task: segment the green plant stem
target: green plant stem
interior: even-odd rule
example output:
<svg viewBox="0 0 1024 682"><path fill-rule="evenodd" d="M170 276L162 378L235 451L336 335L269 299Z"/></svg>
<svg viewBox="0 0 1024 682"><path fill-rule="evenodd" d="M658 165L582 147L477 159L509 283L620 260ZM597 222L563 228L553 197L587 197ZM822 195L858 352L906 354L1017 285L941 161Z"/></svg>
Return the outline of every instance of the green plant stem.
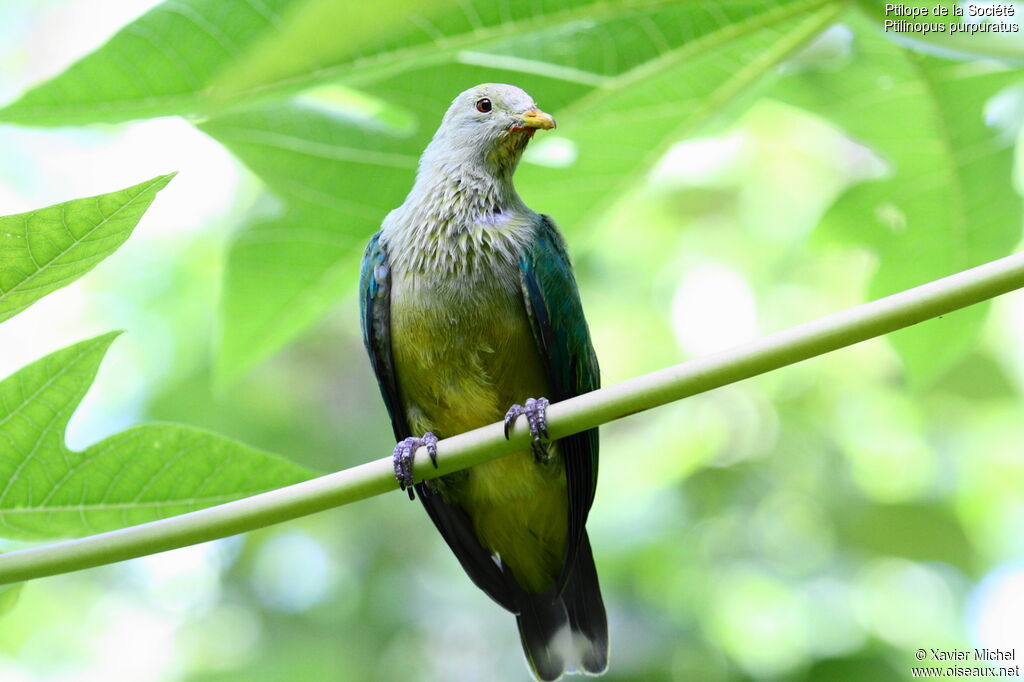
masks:
<svg viewBox="0 0 1024 682"><path fill-rule="evenodd" d="M555 439L648 409L748 378L933 318L1024 286L1024 253L1019 253L930 283L786 330L717 354L686 362L549 406L549 433ZM298 484L213 507L149 523L0 556L0 584L74 571L186 546L260 528L374 496L397 488L390 456ZM505 440L500 422L443 440L438 445L439 467L434 470L421 448L414 468L417 479L439 476L526 448L530 435L523 419L518 421L509 441Z"/></svg>

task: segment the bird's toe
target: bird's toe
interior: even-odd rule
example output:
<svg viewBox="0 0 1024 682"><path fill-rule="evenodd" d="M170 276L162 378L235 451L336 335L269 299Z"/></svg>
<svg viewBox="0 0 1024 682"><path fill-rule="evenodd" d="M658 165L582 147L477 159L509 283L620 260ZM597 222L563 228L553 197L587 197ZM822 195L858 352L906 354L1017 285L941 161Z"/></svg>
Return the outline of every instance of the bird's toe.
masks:
<svg viewBox="0 0 1024 682"><path fill-rule="evenodd" d="M393 463L395 476L399 483L401 490L408 492L410 500L414 498L412 467L414 453L417 446L414 442L419 439L411 438L407 438L397 443L393 451Z"/></svg>
<svg viewBox="0 0 1024 682"><path fill-rule="evenodd" d="M426 432L422 439L435 470L438 466L437 449L438 437L431 432Z"/></svg>
<svg viewBox="0 0 1024 682"><path fill-rule="evenodd" d="M431 432L426 432L423 437L408 437L396 444L393 453L393 464L396 478L399 483L401 490L408 492L410 500L415 499L414 487L413 466L416 451L421 447L425 447L435 468L438 464L437 455L437 444L439 440L436 435Z"/></svg>
<svg viewBox="0 0 1024 682"><path fill-rule="evenodd" d="M504 418L504 435L506 440L508 440L510 436L510 432L516 419L525 413L525 408L521 405L517 404L513 404L507 412Z"/></svg>
<svg viewBox="0 0 1024 682"><path fill-rule="evenodd" d="M526 401L525 410L524 410L530 425L531 433L536 441L548 438L546 410L550 403L546 398L542 397L537 399L531 398Z"/></svg>
<svg viewBox="0 0 1024 682"><path fill-rule="evenodd" d="M532 437L531 449L537 462L546 462L549 458L549 450L546 443L549 439L546 411L550 403L547 398L542 397L538 398L528 398L524 405L514 404L507 412L504 421L504 432L507 440L516 419L521 415L526 416Z"/></svg>

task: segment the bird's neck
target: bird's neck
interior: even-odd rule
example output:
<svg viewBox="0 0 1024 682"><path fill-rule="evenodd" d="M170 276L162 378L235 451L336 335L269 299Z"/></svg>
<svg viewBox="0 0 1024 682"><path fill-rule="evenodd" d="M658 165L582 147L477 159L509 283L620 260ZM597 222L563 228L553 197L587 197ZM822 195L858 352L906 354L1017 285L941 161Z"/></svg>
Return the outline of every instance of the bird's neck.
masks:
<svg viewBox="0 0 1024 682"><path fill-rule="evenodd" d="M487 222L487 216L506 211L522 203L513 185L511 172L498 174L490 169L471 166L447 167L443 165L420 174L413 191L420 199L419 208L427 213L427 218L443 223L445 228L457 231L478 221Z"/></svg>
<svg viewBox="0 0 1024 682"><path fill-rule="evenodd" d="M454 159L432 158L428 154L418 173L416 183L403 205L389 216L384 227L384 235L393 259L404 261L413 270L469 276L480 274L501 262L514 264L532 213L522 202L512 183L513 167L497 168L488 164L461 163Z"/></svg>
<svg viewBox="0 0 1024 682"><path fill-rule="evenodd" d="M452 139L446 128L442 127L422 155L415 185L404 205L414 206L424 219L446 232L458 233L476 223L489 224L490 216L521 208L523 204L514 187L513 176L530 136L518 135L508 136L496 142L481 138L476 140Z"/></svg>

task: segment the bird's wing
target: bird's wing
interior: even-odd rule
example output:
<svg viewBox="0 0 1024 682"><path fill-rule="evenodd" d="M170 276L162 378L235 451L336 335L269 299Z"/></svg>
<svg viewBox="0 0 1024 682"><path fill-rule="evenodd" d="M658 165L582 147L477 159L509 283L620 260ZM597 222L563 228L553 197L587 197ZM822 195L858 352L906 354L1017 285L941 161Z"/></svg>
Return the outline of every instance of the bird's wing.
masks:
<svg viewBox="0 0 1024 682"><path fill-rule="evenodd" d="M600 388L599 369L564 241L551 218L541 215L535 237L520 256L521 286L537 347L542 359L552 394L547 396L553 403ZM598 430L591 430L559 439L558 447L564 457L569 497L569 541L566 553L567 559L558 587L562 588L574 564L596 488L598 468Z"/></svg>
<svg viewBox="0 0 1024 682"><path fill-rule="evenodd" d="M367 246L361 265L359 286L361 322L364 343L392 424L396 439L401 440L411 435L406 421L394 372L390 331L390 266L378 232L374 234Z"/></svg>
<svg viewBox="0 0 1024 682"><path fill-rule="evenodd" d="M401 398L394 369L390 331L390 266L379 232L370 239L361 265L360 286L360 308L364 342L392 423L395 439L401 440L411 435ZM446 502L440 494L432 490L424 483L418 483L415 487L428 514L473 582L499 604L513 613L517 613L517 587L479 543L468 515L461 508Z"/></svg>

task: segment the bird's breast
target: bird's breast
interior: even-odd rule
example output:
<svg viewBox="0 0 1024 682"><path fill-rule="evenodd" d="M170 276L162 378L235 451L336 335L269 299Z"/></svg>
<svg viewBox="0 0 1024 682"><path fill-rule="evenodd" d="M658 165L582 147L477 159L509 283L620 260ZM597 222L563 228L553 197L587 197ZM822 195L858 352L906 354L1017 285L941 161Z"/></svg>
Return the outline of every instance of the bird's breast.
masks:
<svg viewBox="0 0 1024 682"><path fill-rule="evenodd" d="M462 281L458 276L444 277L442 273L393 273L391 312L392 343L397 379L413 431L434 430L440 437L451 435L497 421L513 402L520 402L545 386L540 364L519 286L517 272L493 272L491 276L473 281Z"/></svg>

